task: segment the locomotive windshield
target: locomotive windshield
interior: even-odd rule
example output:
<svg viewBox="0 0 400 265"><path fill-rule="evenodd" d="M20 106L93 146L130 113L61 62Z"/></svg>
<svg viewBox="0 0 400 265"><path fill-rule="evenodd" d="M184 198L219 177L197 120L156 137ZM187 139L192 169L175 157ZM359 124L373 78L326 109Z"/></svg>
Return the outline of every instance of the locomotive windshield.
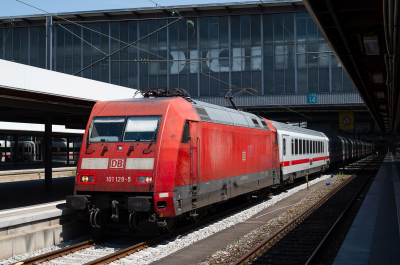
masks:
<svg viewBox="0 0 400 265"><path fill-rule="evenodd" d="M90 129L89 136L90 134L89 141L92 142L120 142L125 123L125 117L95 117L92 122Z"/></svg>
<svg viewBox="0 0 400 265"><path fill-rule="evenodd" d="M124 134L123 141L136 141L145 142L156 141L158 128L162 116L133 116L127 118L127 122Z"/></svg>
<svg viewBox="0 0 400 265"><path fill-rule="evenodd" d="M92 122L89 133L89 142L116 142L127 141L144 142L157 141L158 127L161 120L161 116L130 116L128 117L95 117Z"/></svg>

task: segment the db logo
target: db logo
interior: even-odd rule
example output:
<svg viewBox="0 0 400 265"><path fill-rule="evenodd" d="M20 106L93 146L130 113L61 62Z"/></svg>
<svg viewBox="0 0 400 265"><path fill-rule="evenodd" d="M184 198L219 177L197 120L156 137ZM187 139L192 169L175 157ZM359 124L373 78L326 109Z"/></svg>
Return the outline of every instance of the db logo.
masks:
<svg viewBox="0 0 400 265"><path fill-rule="evenodd" d="M112 159L111 162L110 168L113 169L123 169L124 167L124 159Z"/></svg>

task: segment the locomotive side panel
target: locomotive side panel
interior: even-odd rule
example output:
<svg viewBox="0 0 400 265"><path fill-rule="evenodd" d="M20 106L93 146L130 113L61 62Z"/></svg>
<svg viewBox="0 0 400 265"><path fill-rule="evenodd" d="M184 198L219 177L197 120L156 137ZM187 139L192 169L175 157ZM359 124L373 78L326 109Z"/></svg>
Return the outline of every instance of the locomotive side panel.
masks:
<svg viewBox="0 0 400 265"><path fill-rule="evenodd" d="M175 197L179 203L177 203L176 211L181 213L193 210L194 207L198 208L215 203L246 193L251 192L272 185L272 178L277 172L276 165L274 168L273 147L273 133L270 131L206 122L201 122L200 147L200 166L199 179L196 190L191 189L190 181L178 182L187 186L176 186L177 191ZM179 160L190 166L190 157L185 155L183 150ZM187 172L187 168L181 167L178 172ZM185 148L185 144L181 143L181 150ZM179 211L178 204L182 205L182 210ZM177 179L183 179L178 173ZM195 199L195 206L192 204ZM191 147L186 146L186 150Z"/></svg>

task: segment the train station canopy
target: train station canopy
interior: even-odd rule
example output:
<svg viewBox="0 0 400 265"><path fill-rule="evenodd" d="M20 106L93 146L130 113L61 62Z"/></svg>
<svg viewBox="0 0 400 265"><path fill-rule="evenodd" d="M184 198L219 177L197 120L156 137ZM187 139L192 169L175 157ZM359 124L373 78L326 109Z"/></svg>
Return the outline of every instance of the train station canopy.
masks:
<svg viewBox="0 0 400 265"><path fill-rule="evenodd" d="M383 132L400 132L400 94L398 77L399 73L399 51L400 47L399 36L399 0L302 0L316 23L319 29L362 98L368 109Z"/></svg>
<svg viewBox="0 0 400 265"><path fill-rule="evenodd" d="M127 98L132 98L136 90L111 84L65 74L4 60L0 60L0 121L44 124L44 115L52 115L52 123L56 125L64 125L69 121L86 123L89 115L94 104L99 101ZM0 129L8 129L4 127Z"/></svg>

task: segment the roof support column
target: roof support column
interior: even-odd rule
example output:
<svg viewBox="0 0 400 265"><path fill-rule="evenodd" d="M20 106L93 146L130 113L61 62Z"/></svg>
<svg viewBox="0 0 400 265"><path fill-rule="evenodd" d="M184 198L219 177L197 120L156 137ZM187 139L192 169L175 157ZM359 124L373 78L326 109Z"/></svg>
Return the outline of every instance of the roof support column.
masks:
<svg viewBox="0 0 400 265"><path fill-rule="evenodd" d="M47 192L51 192L52 190L52 118L51 114L47 114L45 117L45 140L44 149L45 159L44 157L45 165L45 191Z"/></svg>
<svg viewBox="0 0 400 265"><path fill-rule="evenodd" d="M16 133L14 136L14 159L15 167L18 167L19 149L18 135Z"/></svg>
<svg viewBox="0 0 400 265"><path fill-rule="evenodd" d="M52 16L47 16L46 19L46 69L49 70L53 70L52 63L52 28L53 20Z"/></svg>
<svg viewBox="0 0 400 265"><path fill-rule="evenodd" d="M69 159L70 151L69 146L70 142L70 138L71 137L67 136L67 166L69 166L70 162L70 157Z"/></svg>

